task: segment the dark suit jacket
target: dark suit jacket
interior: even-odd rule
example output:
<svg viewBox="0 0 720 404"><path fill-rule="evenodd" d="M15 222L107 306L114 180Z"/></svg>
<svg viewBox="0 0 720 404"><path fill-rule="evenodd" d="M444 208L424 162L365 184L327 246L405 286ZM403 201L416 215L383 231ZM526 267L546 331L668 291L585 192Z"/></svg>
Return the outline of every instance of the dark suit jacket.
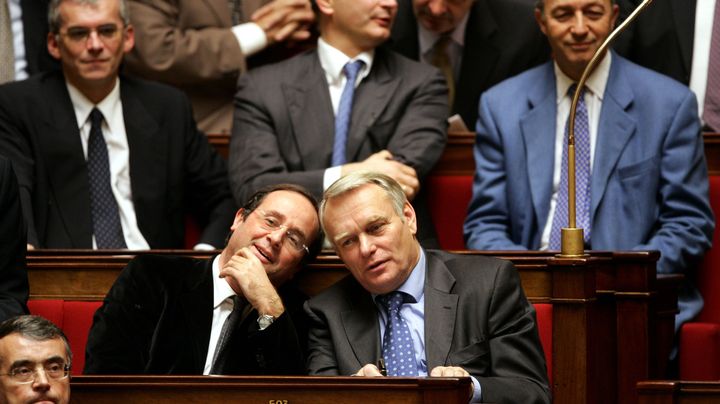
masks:
<svg viewBox="0 0 720 404"><path fill-rule="evenodd" d="M85 374L202 374L207 355L213 312L212 260L203 260L181 257L142 255L133 259L119 276L95 315L87 343ZM254 309L238 326L230 342L233 348L228 362L236 366L228 374L304 374L303 349L306 329L302 327L302 296L288 287L280 293L287 310L265 330L259 331L257 323L258 313Z"/></svg>
<svg viewBox="0 0 720 404"><path fill-rule="evenodd" d="M26 247L25 226L22 215L17 182L10 161L0 155L0 291L0 322L14 316L29 313L26 304L29 293L29 288L25 261Z"/></svg>
<svg viewBox="0 0 720 404"><path fill-rule="evenodd" d="M60 69L59 62L50 55L47 49L48 21L48 0L20 0L22 12L23 34L25 46L25 56L27 63L27 71L29 76L42 72Z"/></svg>
<svg viewBox="0 0 720 404"><path fill-rule="evenodd" d="M696 0L664 0L654 2L618 38L615 48L620 54L637 63L671 77L689 86L693 53ZM621 19L625 19L641 2L637 0L618 0L621 10Z"/></svg>
<svg viewBox="0 0 720 404"><path fill-rule="evenodd" d="M168 86L122 77L120 92L130 153L129 159L132 195L139 228L151 248L183 248L186 212L195 213L206 226L199 240L215 246L222 246L235 210L228 186L225 162L208 143L206 137L195 128L189 103L181 92ZM20 186L22 204L28 224L28 242L42 248L92 248L92 225L86 163L81 144L78 126L62 73L52 71L21 82L10 83L0 87L0 148L14 163Z"/></svg>
<svg viewBox="0 0 720 404"><path fill-rule="evenodd" d="M236 109L230 148L230 182L236 201L243 201L264 185L286 182L302 185L317 197L322 197L323 171L330 166L334 135L334 116L327 82L316 51L312 50L277 64L255 69L241 78L236 99ZM430 171L443 152L446 138L447 91L444 79L437 69L414 62L385 49L377 48L372 69L355 91L350 129L347 146L347 162L361 161L378 151L387 149L399 160L415 169L421 181ZM423 194L416 196L414 203L424 233L418 236L422 241L434 239L434 230Z"/></svg>
<svg viewBox="0 0 720 404"><path fill-rule="evenodd" d="M537 332L534 309L525 298L516 269L508 262L486 257L456 255L440 251L426 250L427 268L425 283L425 347L428 371L437 366L460 366L477 378L481 386L483 401L497 403L550 403L550 396L543 353ZM305 303L305 310L310 318L308 365L310 374L325 375L351 375L366 364L378 362L381 346L377 310L372 297L352 276L348 276L324 292Z"/></svg>
<svg viewBox="0 0 720 404"><path fill-rule="evenodd" d="M534 19L534 0L476 0L469 12L469 17L466 29L460 76L456 78L456 93L453 105L453 114L460 114L468 128L474 128L477 118L477 109L480 94L492 85L548 60L550 55L549 45ZM399 0L397 17L393 26L391 40L389 44L394 50L412 59L420 60L417 22L413 12L412 0Z"/></svg>

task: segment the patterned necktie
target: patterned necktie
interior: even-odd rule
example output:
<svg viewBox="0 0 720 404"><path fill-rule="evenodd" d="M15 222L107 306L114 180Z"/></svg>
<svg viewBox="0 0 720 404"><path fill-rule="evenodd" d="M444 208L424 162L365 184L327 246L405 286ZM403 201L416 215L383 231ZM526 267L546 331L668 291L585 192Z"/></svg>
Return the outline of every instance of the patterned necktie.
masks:
<svg viewBox="0 0 720 404"><path fill-rule="evenodd" d="M224 323L221 330L213 357L213 364L210 371L210 374L219 375L228 373L226 367L230 350L229 344L232 334L240 320L245 306L243 298L236 295L232 297L232 299L234 304L231 312Z"/></svg>
<svg viewBox="0 0 720 404"><path fill-rule="evenodd" d="M93 224L93 230L98 249L122 249L127 248L125 242L120 221L118 206L112 191L108 152L106 143L101 129L103 114L94 107L90 115L91 127L88 143L88 150L87 165L90 190L91 209Z"/></svg>
<svg viewBox="0 0 720 404"><path fill-rule="evenodd" d="M582 89L578 103L575 124L575 143L576 165L575 179L576 187L576 222L578 227L584 229L584 243L589 243L591 234L590 219L590 143L588 113L584 98L586 89ZM561 228L568 226L568 165L567 146L569 123L569 119L566 125L563 147L561 175L556 206L551 229L549 248L557 251L561 246ZM575 83L568 90L569 97L573 96L577 87Z"/></svg>
<svg viewBox="0 0 720 404"><path fill-rule="evenodd" d="M432 49L431 64L440 69L445 77L448 88L449 108L452 110L455 93L455 83L453 67L449 55L449 48L452 43L451 37L447 35L443 35L438 38Z"/></svg>
<svg viewBox="0 0 720 404"><path fill-rule="evenodd" d="M13 39L8 0L0 0L0 84L7 82L13 81L15 75Z"/></svg>
<svg viewBox="0 0 720 404"><path fill-rule="evenodd" d="M706 91L704 103L703 117L704 123L714 131L720 131L720 1L716 1L715 7L709 59L707 77Z"/></svg>
<svg viewBox="0 0 720 404"><path fill-rule="evenodd" d="M382 355L385 361L388 376L418 376L417 365L414 349L409 327L407 323L400 315L400 308L404 303L414 301L411 296L403 292L396 291L383 295L377 296L377 301L386 309L387 317L382 347Z"/></svg>
<svg viewBox="0 0 720 404"><path fill-rule="evenodd" d="M237 25L244 22L244 18L242 6L242 0L227 0L231 16L231 20L233 25Z"/></svg>
<svg viewBox="0 0 720 404"><path fill-rule="evenodd" d="M343 67L343 71L347 79L340 100L335 120L335 134L331 164L331 166L338 166L346 163L346 146L352 112L353 97L355 89L355 84L357 76L365 62L358 60L353 62L349 62Z"/></svg>

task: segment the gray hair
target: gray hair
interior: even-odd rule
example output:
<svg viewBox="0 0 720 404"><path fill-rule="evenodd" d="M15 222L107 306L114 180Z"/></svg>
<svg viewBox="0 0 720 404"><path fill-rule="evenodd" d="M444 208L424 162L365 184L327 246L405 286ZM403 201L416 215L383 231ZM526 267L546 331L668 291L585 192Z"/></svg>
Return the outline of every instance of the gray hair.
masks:
<svg viewBox="0 0 720 404"><path fill-rule="evenodd" d="M544 6L545 0L536 0L535 7L535 8L541 12L544 12ZM611 5L615 3L617 1L615 0L610 0Z"/></svg>
<svg viewBox="0 0 720 404"><path fill-rule="evenodd" d="M17 333L23 337L37 341L42 341L53 340L58 338L62 339L65 346L66 354L69 362L68 365L72 364L72 354L67 337L60 328L50 321L40 316L32 315L23 315L10 318L0 323L0 339L12 334Z"/></svg>
<svg viewBox="0 0 720 404"><path fill-rule="evenodd" d="M97 4L99 0L51 0L48 9L48 23L50 32L55 34L59 33L62 23L59 8L63 1L73 1L77 3L84 4L93 5ZM126 26L130 24L130 16L126 1L127 0L118 0L119 4L119 13L124 25Z"/></svg>
<svg viewBox="0 0 720 404"><path fill-rule="evenodd" d="M351 173L334 182L324 193L319 210L320 220L323 230L326 234L323 218L327 202L332 199L340 196L366 185L374 184L384 190L390 201L396 213L402 218L404 206L407 201L407 198L400 185L395 180L388 176L379 172L360 170Z"/></svg>

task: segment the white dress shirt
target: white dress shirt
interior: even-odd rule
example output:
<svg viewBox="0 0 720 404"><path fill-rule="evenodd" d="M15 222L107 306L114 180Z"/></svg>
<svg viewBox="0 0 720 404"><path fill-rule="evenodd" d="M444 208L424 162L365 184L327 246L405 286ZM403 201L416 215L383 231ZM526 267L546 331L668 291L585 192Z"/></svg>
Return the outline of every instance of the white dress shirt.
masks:
<svg viewBox="0 0 720 404"><path fill-rule="evenodd" d="M693 52L689 88L696 94L701 118L704 108L704 102L706 91L712 30L714 21L714 12L716 0L697 0L696 7L693 47Z"/></svg>
<svg viewBox="0 0 720 404"><path fill-rule="evenodd" d="M231 29L238 42L242 52L246 57L254 54L264 49L268 44L267 37L263 29L257 24L253 22L249 22L233 26Z"/></svg>
<svg viewBox="0 0 720 404"><path fill-rule="evenodd" d="M120 98L120 81L116 80L113 90L99 103L95 105L89 100L76 88L66 81L66 85L69 93L76 116L83 152L86 159L91 125L89 117L93 108L98 108L104 117L102 125L103 136L107 145L108 151L112 191L119 208L120 220L126 244L129 250L142 250L149 249L149 245L138 228L132 197L129 156L129 149L124 122L122 104ZM97 248L96 240L93 234L93 248Z"/></svg>
<svg viewBox="0 0 720 404"><path fill-rule="evenodd" d="M24 28L22 18L22 9L20 4L20 0L8 0L8 5L13 39L15 74L15 80L22 80L28 77L27 68L27 62L24 38Z"/></svg>
<svg viewBox="0 0 720 404"><path fill-rule="evenodd" d="M556 131L553 176L553 184L549 215L542 234L540 247L542 251L548 248L560 183L563 150L566 146L564 140L565 130L571 107L571 98L566 94L574 81L564 74L555 63L557 113L556 120ZM586 90L584 99L588 112L588 118L590 141L590 173L592 169L596 145L597 133L605 90L610 71L612 59L612 54L608 52L585 84Z"/></svg>

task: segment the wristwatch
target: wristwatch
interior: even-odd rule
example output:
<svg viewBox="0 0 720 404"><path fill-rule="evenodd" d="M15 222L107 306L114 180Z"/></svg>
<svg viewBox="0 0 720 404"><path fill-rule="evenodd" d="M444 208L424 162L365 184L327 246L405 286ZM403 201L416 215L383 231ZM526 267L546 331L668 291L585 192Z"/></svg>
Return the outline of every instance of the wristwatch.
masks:
<svg viewBox="0 0 720 404"><path fill-rule="evenodd" d="M270 326L274 321L275 317L271 315L265 314L258 316L257 322L259 327L259 330L263 330Z"/></svg>

